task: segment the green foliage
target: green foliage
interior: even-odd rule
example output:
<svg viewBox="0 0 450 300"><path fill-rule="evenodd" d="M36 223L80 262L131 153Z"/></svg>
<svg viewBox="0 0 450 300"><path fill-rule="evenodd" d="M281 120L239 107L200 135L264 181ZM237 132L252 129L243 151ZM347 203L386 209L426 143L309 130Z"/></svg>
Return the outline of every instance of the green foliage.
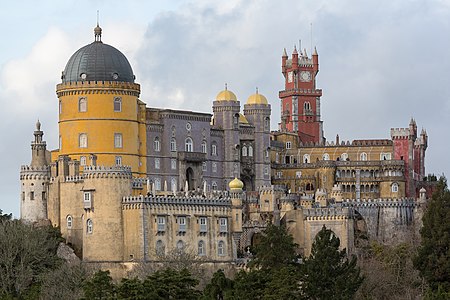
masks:
<svg viewBox="0 0 450 300"><path fill-rule="evenodd" d="M263 299L265 287L266 287L271 278L269 272L255 269L254 269L247 272L243 270L238 273L235 278L233 295L235 299Z"/></svg>
<svg viewBox="0 0 450 300"><path fill-rule="evenodd" d="M436 190L428 204L427 209L422 219L423 226L420 232L422 240L417 255L414 260L414 265L419 271L421 275L428 283L432 292L436 292L439 288L444 294L450 292L450 200L450 192L447 187L447 183L445 177L440 177Z"/></svg>
<svg viewBox="0 0 450 300"><path fill-rule="evenodd" d="M305 260L301 268L302 272L302 293L309 299L352 299L354 295L363 281L363 279L360 275L360 271L356 264L356 256L348 260L345 249L339 251L340 242L339 238L335 236L331 230L325 228L325 225L317 235L313 243L310 257Z"/></svg>
<svg viewBox="0 0 450 300"><path fill-rule="evenodd" d="M221 300L226 299L230 299L233 289L233 281L227 278L222 270L220 269L214 273L210 283L206 285L206 286L203 292L203 299Z"/></svg>
<svg viewBox="0 0 450 300"><path fill-rule="evenodd" d="M94 273L92 277L84 283L83 287L85 299L93 300L100 299L112 299L115 294L115 286L110 275L110 271L104 271L100 270Z"/></svg>
<svg viewBox="0 0 450 300"><path fill-rule="evenodd" d="M61 262L56 253L61 237L57 229L50 226L36 228L25 224L18 220L12 220L10 215L1 215L0 228L0 297L35 298L39 291L44 275L49 272L57 268Z"/></svg>
<svg viewBox="0 0 450 300"><path fill-rule="evenodd" d="M264 270L279 269L287 265L297 263L298 256L296 253L297 244L294 243L292 235L289 234L285 226L276 226L272 224L269 224L263 234L259 243L255 248L255 259L250 263L250 267L256 267Z"/></svg>
<svg viewBox="0 0 450 300"><path fill-rule="evenodd" d="M156 272L147 277L143 282L143 287L147 299L198 299L202 293L193 288L198 284L198 280L192 277L189 271L186 269L180 271L176 271L172 269L164 269L166 270Z"/></svg>
<svg viewBox="0 0 450 300"><path fill-rule="evenodd" d="M134 300L147 299L144 291L143 288L142 282L137 278L129 279L125 278L124 277L117 288L117 298L120 299L127 299Z"/></svg>

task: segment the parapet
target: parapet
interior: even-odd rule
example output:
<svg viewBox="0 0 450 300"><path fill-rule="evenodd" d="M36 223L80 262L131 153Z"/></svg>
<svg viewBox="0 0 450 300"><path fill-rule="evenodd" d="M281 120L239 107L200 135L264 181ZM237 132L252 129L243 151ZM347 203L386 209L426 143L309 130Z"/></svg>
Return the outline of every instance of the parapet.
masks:
<svg viewBox="0 0 450 300"><path fill-rule="evenodd" d="M50 167L48 166L38 166L22 165L21 167L20 176L20 180L31 179L50 179Z"/></svg>
<svg viewBox="0 0 450 300"><path fill-rule="evenodd" d="M332 208L315 208L303 209L303 215L306 220L343 220L353 218L353 210L347 207L334 207Z"/></svg>
<svg viewBox="0 0 450 300"><path fill-rule="evenodd" d="M410 132L409 128L391 128L391 138L394 139L406 139L410 136Z"/></svg>
<svg viewBox="0 0 450 300"><path fill-rule="evenodd" d="M378 199L346 199L342 201L342 206L347 207L413 207L418 203L412 198L400 198L396 199L388 198L380 198Z"/></svg>
<svg viewBox="0 0 450 300"><path fill-rule="evenodd" d="M166 205L175 206L207 206L216 207L231 208L231 198L228 197L204 198L202 196L188 197L182 197L160 196L144 196L129 196L123 197L122 202L122 206L128 208L133 208L137 204L156 206Z"/></svg>
<svg viewBox="0 0 450 300"><path fill-rule="evenodd" d="M85 166L84 169L83 174L84 178L112 178L110 177L117 178L126 178L131 179L132 177L131 167L129 166L102 166L88 165L90 166Z"/></svg>

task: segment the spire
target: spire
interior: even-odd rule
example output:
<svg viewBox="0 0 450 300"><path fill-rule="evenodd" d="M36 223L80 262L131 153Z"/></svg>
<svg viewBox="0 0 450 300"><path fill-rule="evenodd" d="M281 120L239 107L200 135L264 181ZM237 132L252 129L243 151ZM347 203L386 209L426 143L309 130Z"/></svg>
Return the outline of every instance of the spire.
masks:
<svg viewBox="0 0 450 300"><path fill-rule="evenodd" d="M281 56L286 57L287 57L286 47L285 49L284 47L283 51L283 55Z"/></svg>
<svg viewBox="0 0 450 300"><path fill-rule="evenodd" d="M294 45L294 49L293 54L298 54L297 50L296 45Z"/></svg>
<svg viewBox="0 0 450 300"><path fill-rule="evenodd" d="M38 118L36 125L36 131L40 131L41 125L40 121L39 120Z"/></svg>
<svg viewBox="0 0 450 300"><path fill-rule="evenodd" d="M314 51L313 55L318 55L318 53L316 47L314 47Z"/></svg>
<svg viewBox="0 0 450 300"><path fill-rule="evenodd" d="M306 48L304 48L304 52L303 53L305 57L308 57L306 50Z"/></svg>
<svg viewBox="0 0 450 300"><path fill-rule="evenodd" d="M97 25L94 29L94 34L95 42L101 42L101 38L102 30L100 26L99 25L99 12L97 9Z"/></svg>

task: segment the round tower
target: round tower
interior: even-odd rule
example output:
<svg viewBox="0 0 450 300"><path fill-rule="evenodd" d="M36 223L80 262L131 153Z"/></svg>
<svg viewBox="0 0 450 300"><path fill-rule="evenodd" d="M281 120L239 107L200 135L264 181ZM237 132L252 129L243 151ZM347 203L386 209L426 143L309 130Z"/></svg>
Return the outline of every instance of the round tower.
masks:
<svg viewBox="0 0 450 300"><path fill-rule="evenodd" d="M41 125L39 121L36 124L36 129L34 132L34 141L31 142L32 156L31 164L21 167L20 177L21 185L21 202L20 218L26 222L35 222L47 219L48 184L50 179L50 170L48 164L49 154L46 149L46 143L43 139L43 131L40 130Z"/></svg>
<svg viewBox="0 0 450 300"><path fill-rule="evenodd" d="M256 189L262 186L271 186L270 167L270 123L271 107L265 96L261 94L256 89L256 93L250 96L244 106L244 114L249 123L254 126L254 148L255 184L255 189Z"/></svg>
<svg viewBox="0 0 450 300"><path fill-rule="evenodd" d="M146 145L145 104L138 99L140 92L140 85L136 83L132 68L127 59L119 50L101 41L102 29L98 26L94 29L95 41L81 48L72 55L62 73L62 83L57 85L57 93L59 100L59 150L53 154L52 160L56 160L58 156L66 155L73 159L79 160L81 167L95 164L89 157L96 157L99 165L130 165L134 175L146 175Z"/></svg>

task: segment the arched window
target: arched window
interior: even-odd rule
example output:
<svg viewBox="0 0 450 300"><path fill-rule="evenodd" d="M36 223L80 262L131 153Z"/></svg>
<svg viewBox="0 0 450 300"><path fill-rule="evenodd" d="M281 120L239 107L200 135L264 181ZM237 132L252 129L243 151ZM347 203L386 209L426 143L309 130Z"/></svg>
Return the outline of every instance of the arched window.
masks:
<svg viewBox="0 0 450 300"><path fill-rule="evenodd" d="M170 151L175 152L176 150L176 140L175 138L171 138L170 145Z"/></svg>
<svg viewBox="0 0 450 300"><path fill-rule="evenodd" d="M177 190L177 179L174 177L172 177L171 180L171 191L176 192Z"/></svg>
<svg viewBox="0 0 450 300"><path fill-rule="evenodd" d="M212 185L212 190L215 191L218 189L218 186L216 182L214 180L211 185Z"/></svg>
<svg viewBox="0 0 450 300"><path fill-rule="evenodd" d="M304 103L304 108L305 112L308 111L312 110L311 109L311 106L310 101L309 103L308 101Z"/></svg>
<svg viewBox="0 0 450 300"><path fill-rule="evenodd" d="M117 148L122 148L123 144L122 143L122 134L120 133L114 133L114 147Z"/></svg>
<svg viewBox="0 0 450 300"><path fill-rule="evenodd" d="M86 133L80 133L79 136L79 147L82 148L87 148L88 144L88 138Z"/></svg>
<svg viewBox="0 0 450 300"><path fill-rule="evenodd" d="M243 157L247 156L247 148L248 147L244 146L242 148L242 155Z"/></svg>
<svg viewBox="0 0 450 300"><path fill-rule="evenodd" d="M121 97L114 97L114 112L121 112L122 102L122 101Z"/></svg>
<svg viewBox="0 0 450 300"><path fill-rule="evenodd" d="M72 225L73 219L71 215L68 215L66 219L67 225L67 229L71 229L72 227Z"/></svg>
<svg viewBox="0 0 450 300"><path fill-rule="evenodd" d="M205 244L204 241L199 241L198 244L198 256L205 256L206 254Z"/></svg>
<svg viewBox="0 0 450 300"><path fill-rule="evenodd" d="M392 192L395 193L399 192L398 191L398 187L399 189L398 183L393 183L391 189L392 187Z"/></svg>
<svg viewBox="0 0 450 300"><path fill-rule="evenodd" d="M348 154L346 153L342 153L341 156L341 160L345 161L348 160Z"/></svg>
<svg viewBox="0 0 450 300"><path fill-rule="evenodd" d="M184 251L185 246L183 241L181 240L179 240L176 245L177 250L180 251Z"/></svg>
<svg viewBox="0 0 450 300"><path fill-rule="evenodd" d="M88 219L86 223L86 230L87 234L92 234L93 232L93 221L90 219Z"/></svg>
<svg viewBox="0 0 450 300"><path fill-rule="evenodd" d="M253 147L250 145L249 144L248 151L248 155L249 157L253 157Z"/></svg>
<svg viewBox="0 0 450 300"><path fill-rule="evenodd" d="M155 178L154 182L155 184L155 189L156 191L160 191L161 189L161 179L159 178Z"/></svg>
<svg viewBox="0 0 450 300"><path fill-rule="evenodd" d="M156 255L160 257L165 255L165 246L162 240L158 240L156 243Z"/></svg>
<svg viewBox="0 0 450 300"><path fill-rule="evenodd" d="M193 152L193 142L191 138L189 136L187 139L186 137L185 144L185 151L188 152Z"/></svg>
<svg viewBox="0 0 450 300"><path fill-rule="evenodd" d="M367 154L364 152L360 154L360 160L363 161L367 161Z"/></svg>
<svg viewBox="0 0 450 300"><path fill-rule="evenodd" d="M86 156L80 156L80 164L81 166L85 166L86 164Z"/></svg>
<svg viewBox="0 0 450 300"><path fill-rule="evenodd" d="M78 105L79 111L80 112L86 112L87 110L87 98L85 97L81 97L80 96Z"/></svg>
<svg viewBox="0 0 450 300"><path fill-rule="evenodd" d="M202 151L202 153L207 153L207 143L206 141L202 141L201 147Z"/></svg>
<svg viewBox="0 0 450 300"><path fill-rule="evenodd" d="M154 142L154 151L159 152L160 150L160 142L159 137L155 137Z"/></svg>
<svg viewBox="0 0 450 300"><path fill-rule="evenodd" d="M213 143L211 146L211 155L216 156L217 156L217 147L216 143Z"/></svg>
<svg viewBox="0 0 450 300"><path fill-rule="evenodd" d="M239 114L235 114L233 119L234 121L234 123L235 127L239 125Z"/></svg>
<svg viewBox="0 0 450 300"><path fill-rule="evenodd" d="M264 121L264 130L266 131L270 131L270 120L267 116Z"/></svg>
<svg viewBox="0 0 450 300"><path fill-rule="evenodd" d="M308 154L304 154L303 157L303 163L310 163L310 155Z"/></svg>
<svg viewBox="0 0 450 300"><path fill-rule="evenodd" d="M218 249L217 247L218 255L219 256L224 256L225 254L225 245L223 241L219 241L218 244Z"/></svg>
<svg viewBox="0 0 450 300"><path fill-rule="evenodd" d="M324 153L322 156L322 160L326 161L331 159L330 158L330 157L328 153Z"/></svg>

